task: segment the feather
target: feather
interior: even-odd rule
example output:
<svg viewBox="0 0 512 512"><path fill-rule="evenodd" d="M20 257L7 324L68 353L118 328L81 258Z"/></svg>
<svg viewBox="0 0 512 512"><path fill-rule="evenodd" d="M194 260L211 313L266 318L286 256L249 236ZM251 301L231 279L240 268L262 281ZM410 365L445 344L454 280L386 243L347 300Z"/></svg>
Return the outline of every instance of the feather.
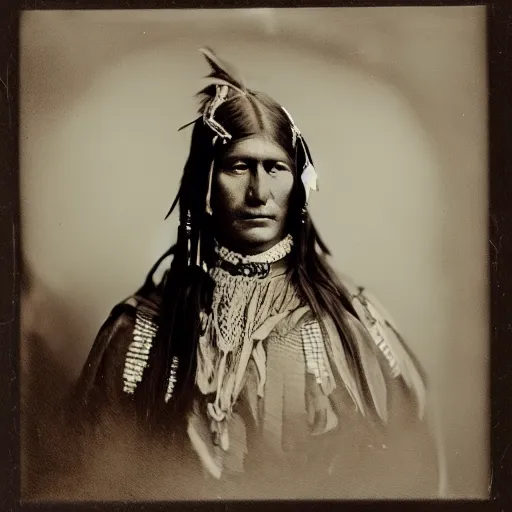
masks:
<svg viewBox="0 0 512 512"><path fill-rule="evenodd" d="M305 192L306 200L306 204L308 203L310 190L318 190L317 185L317 176L316 172L314 168L310 163L304 170L301 175L301 180L303 184Z"/></svg>
<svg viewBox="0 0 512 512"><path fill-rule="evenodd" d="M218 78L210 78L208 79L209 83L209 86L214 85L221 85L227 86L239 92L240 95L244 95L247 92L235 86L230 82L224 79ZM233 97L229 99L234 99L234 97Z"/></svg>
<svg viewBox="0 0 512 512"><path fill-rule="evenodd" d="M306 190L306 198L309 194L309 189L316 191L319 191L318 176L314 166L308 146L303 136L301 134L299 137L304 154L305 160L305 166L301 176L302 181Z"/></svg>
<svg viewBox="0 0 512 512"><path fill-rule="evenodd" d="M211 48L205 47L199 50L204 56L212 68L209 78L220 79L229 85L238 89L243 92L247 91L244 80L238 75L238 73L231 65L219 58Z"/></svg>
<svg viewBox="0 0 512 512"><path fill-rule="evenodd" d="M355 369L349 367L349 362L343 350L336 326L331 318L326 314L322 319L322 324L326 332L328 341L329 342L326 346L331 354L338 372L338 374L352 399L362 414L365 415L365 409L359 388L355 379Z"/></svg>
<svg viewBox="0 0 512 512"><path fill-rule="evenodd" d="M187 123L179 128L178 129L177 131L181 131L191 125L202 119L203 118L199 117Z"/></svg>
<svg viewBox="0 0 512 512"><path fill-rule="evenodd" d="M360 319L379 347L385 346L391 353L395 363L403 380L416 399L418 407L418 417L423 418L426 406L426 378L419 363L410 351L398 331L395 322L375 297L360 287L352 298L352 303ZM351 286L353 293L355 287Z"/></svg>
<svg viewBox="0 0 512 512"><path fill-rule="evenodd" d="M380 363L375 352L376 348L370 335L360 322L351 314L347 313L346 317L352 332L353 338L356 342L363 373L376 410L382 421L387 422L388 417L387 402L387 387Z"/></svg>
<svg viewBox="0 0 512 512"><path fill-rule="evenodd" d="M385 322L386 329L388 333L387 339L391 348L395 353L400 370L405 383L414 395L418 405L418 415L420 419L424 418L427 398L427 390L426 383L419 366L412 355L408 350L401 336L390 323Z"/></svg>

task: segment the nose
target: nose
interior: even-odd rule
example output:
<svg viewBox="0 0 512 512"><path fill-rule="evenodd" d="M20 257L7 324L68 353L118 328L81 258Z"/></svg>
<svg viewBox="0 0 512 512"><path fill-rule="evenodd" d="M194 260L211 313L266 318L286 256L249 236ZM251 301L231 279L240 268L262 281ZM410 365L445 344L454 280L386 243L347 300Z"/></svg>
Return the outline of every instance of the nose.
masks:
<svg viewBox="0 0 512 512"><path fill-rule="evenodd" d="M254 204L265 204L269 198L270 190L268 179L269 177L262 163L259 163L251 174L249 186L247 192L247 198L249 203Z"/></svg>

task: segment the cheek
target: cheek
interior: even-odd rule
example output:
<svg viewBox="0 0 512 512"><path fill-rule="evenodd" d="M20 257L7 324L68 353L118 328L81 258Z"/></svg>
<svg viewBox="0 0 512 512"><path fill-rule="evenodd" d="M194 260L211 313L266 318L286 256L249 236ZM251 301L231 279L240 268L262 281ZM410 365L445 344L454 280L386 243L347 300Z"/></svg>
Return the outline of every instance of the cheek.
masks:
<svg viewBox="0 0 512 512"><path fill-rule="evenodd" d="M287 208L291 195L294 183L294 176L290 173L283 173L283 175L279 177L275 187L274 188L274 200L279 206L283 208Z"/></svg>
<svg viewBox="0 0 512 512"><path fill-rule="evenodd" d="M226 174L218 173L213 177L212 188L212 206L218 211L229 211L237 207L243 200L242 186L237 180L225 175Z"/></svg>

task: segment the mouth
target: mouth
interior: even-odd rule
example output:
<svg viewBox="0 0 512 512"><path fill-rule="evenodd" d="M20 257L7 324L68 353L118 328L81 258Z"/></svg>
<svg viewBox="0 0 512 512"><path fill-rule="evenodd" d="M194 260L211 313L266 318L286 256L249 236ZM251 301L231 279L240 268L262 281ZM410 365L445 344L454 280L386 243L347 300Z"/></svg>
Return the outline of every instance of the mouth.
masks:
<svg viewBox="0 0 512 512"><path fill-rule="evenodd" d="M257 213L242 213L238 216L240 220L245 220L249 221L254 220L262 221L275 220L275 216L274 215L270 215Z"/></svg>
<svg viewBox="0 0 512 512"><path fill-rule="evenodd" d="M275 221L275 217L273 216L261 214L243 214L238 217L238 222L246 229L260 227L268 227Z"/></svg>

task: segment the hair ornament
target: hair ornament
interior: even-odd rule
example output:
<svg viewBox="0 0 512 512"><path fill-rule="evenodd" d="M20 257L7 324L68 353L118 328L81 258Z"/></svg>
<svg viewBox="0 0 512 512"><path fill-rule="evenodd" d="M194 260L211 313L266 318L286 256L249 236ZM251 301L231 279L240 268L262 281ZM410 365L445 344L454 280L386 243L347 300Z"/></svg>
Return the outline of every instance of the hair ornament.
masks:
<svg viewBox="0 0 512 512"><path fill-rule="evenodd" d="M206 198L205 205L205 210L208 215L212 215L211 200L212 183L213 179L213 175L215 164L215 160L216 159L212 158L209 171L208 180L208 185ZM215 135L212 141L212 147L214 147L218 139L218 135Z"/></svg>
<svg viewBox="0 0 512 512"><path fill-rule="evenodd" d="M240 96L245 96L247 93L243 90L226 80L221 78L212 77L208 77L208 79L209 83L213 85L226 86L237 92L239 94L233 95L230 99L230 100Z"/></svg>
<svg viewBox="0 0 512 512"><path fill-rule="evenodd" d="M208 75L209 85L198 94L203 97L202 114L204 124L216 133L222 140L225 143L232 138L231 134L213 118L218 107L226 101L234 99L239 96L247 94L247 90L244 80L232 66L218 57L212 49L207 47L204 47L199 50L208 62L212 72ZM228 98L229 91L236 93Z"/></svg>
<svg viewBox="0 0 512 512"><path fill-rule="evenodd" d="M301 173L301 180L304 187L306 199L305 204L308 204L310 190L318 191L318 176L313 164L307 145L299 129L288 111L282 106L281 107L288 118L291 126L293 147L295 148L298 140L300 142L302 150L304 154L304 161L305 161L303 169Z"/></svg>
<svg viewBox="0 0 512 512"><path fill-rule="evenodd" d="M226 101L229 88L228 85L220 85L216 84L216 94L203 112L203 122L222 139L223 143L232 138L231 134L226 131L214 118L214 114L218 107Z"/></svg>
<svg viewBox="0 0 512 512"><path fill-rule="evenodd" d="M191 262L191 238L192 234L191 217L191 211L187 210L186 214L185 225L185 231L187 243L187 265L190 266Z"/></svg>
<svg viewBox="0 0 512 512"><path fill-rule="evenodd" d="M281 107L281 108L286 115L290 123L292 132L292 144L294 148L296 147L297 139L301 136L301 132L300 131L296 125L293 119L287 110L282 106Z"/></svg>
<svg viewBox="0 0 512 512"><path fill-rule="evenodd" d="M212 215L213 213L211 206L211 198L212 184L213 178L214 164L214 160L213 158L210 167L208 179L208 186L206 200L205 210L208 215Z"/></svg>
<svg viewBox="0 0 512 512"><path fill-rule="evenodd" d="M202 116L199 117L187 123L179 128L178 129L177 131L181 131L186 128L194 124L201 119L202 119Z"/></svg>
<svg viewBox="0 0 512 512"><path fill-rule="evenodd" d="M245 94L247 90L244 79L239 74L236 69L227 62L220 58L211 48L204 47L199 49L208 62L211 68L211 72L208 77L211 82L224 84L238 90L240 93Z"/></svg>
<svg viewBox="0 0 512 512"><path fill-rule="evenodd" d="M306 164L301 174L301 180L303 184L305 192L306 199L305 204L308 204L310 190L318 191L318 177L315 168L309 160L309 158L306 159Z"/></svg>
<svg viewBox="0 0 512 512"><path fill-rule="evenodd" d="M304 224L306 221L308 213L307 209L308 208L304 205L301 211L301 216L300 214L301 219L301 223Z"/></svg>

